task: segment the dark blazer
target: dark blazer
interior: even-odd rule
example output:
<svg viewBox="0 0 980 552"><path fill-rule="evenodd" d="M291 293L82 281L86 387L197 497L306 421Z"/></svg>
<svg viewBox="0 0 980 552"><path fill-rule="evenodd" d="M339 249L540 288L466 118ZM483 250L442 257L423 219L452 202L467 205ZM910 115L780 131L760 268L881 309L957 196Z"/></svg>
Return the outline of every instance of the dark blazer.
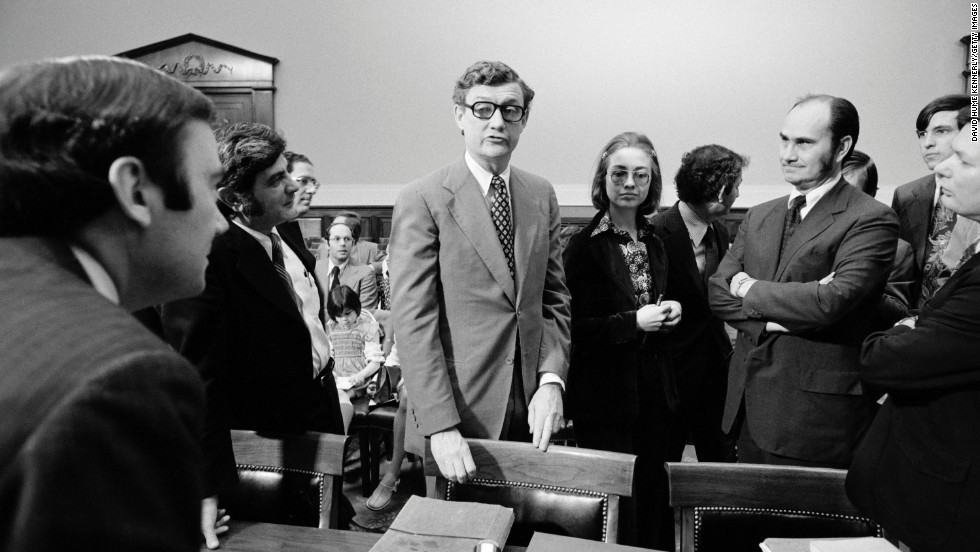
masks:
<svg viewBox="0 0 980 552"><path fill-rule="evenodd" d="M980 542L980 365L980 255L975 255L923 306L914 330L902 325L871 335L863 345L861 359L864 366L861 376L863 380L890 394L858 449L847 479L848 496L859 508L916 551L975 550Z"/></svg>
<svg viewBox="0 0 980 552"><path fill-rule="evenodd" d="M723 321L712 312L708 301L706 280L699 274L688 231L677 204L653 217L651 221L657 234L663 242L669 261L665 299L678 301L682 305L683 315L679 324L671 333L669 342L674 360L674 366L680 380L690 376L710 376L727 378L728 357L732 349ZM720 259L724 258L729 248L729 235L724 225L718 220L711 225L717 237Z"/></svg>
<svg viewBox="0 0 980 552"><path fill-rule="evenodd" d="M201 490L199 439L204 411L204 394L194 369L125 311L96 292L65 242L35 238L4 238L0 240L0 434L0 549L8 552L62 550L198 550Z"/></svg>
<svg viewBox="0 0 980 552"><path fill-rule="evenodd" d="M338 398L332 376L325 374L327 380L322 387L314 380L310 334L287 289L283 286L267 253L255 239L234 223L230 223L228 231L215 239L206 273L206 289L199 297L163 305L162 316L167 341L196 365L205 383L208 405L204 445L206 460L206 491L208 496L238 481L229 433L229 428L297 432L311 430L343 434ZM294 231L279 232L283 240L302 260L312 274L315 260Z"/></svg>
<svg viewBox="0 0 980 552"><path fill-rule="evenodd" d="M898 227L894 211L841 180L810 210L790 239L782 259L778 259L788 200L787 195L749 209L733 244L708 284L712 309L739 331L730 365L728 391L722 428L730 432L744 399L745 420L757 445L771 454L829 464L848 464L857 441L871 420L871 409L859 380L858 352L862 340L873 330L880 298L895 255ZM742 271L758 279L743 300L733 297L728 289L733 276ZM776 321L791 331L787 334L764 332L766 321ZM818 285L818 281L834 271L837 275L829 285Z"/></svg>
<svg viewBox="0 0 980 552"><path fill-rule="evenodd" d="M572 344L567 393L566 413L569 418L597 423L621 424L636 421L640 395L656 389L665 394L663 370L667 369L658 348L663 346L658 335L638 331L636 324L636 300L630 273L619 245L608 231L591 237L605 212L601 210L585 228L571 237L563 253L566 279L572 298ZM652 229L641 241L646 245L650 264L651 296L656 297L665 290L667 273L667 257L663 245ZM639 220L638 225L646 225L646 220ZM676 387L670 391L676 396Z"/></svg>
<svg viewBox="0 0 980 552"><path fill-rule="evenodd" d="M914 261L914 278L909 290L912 310L919 309L924 262L927 254L926 247L932 221L933 198L935 193L936 185L934 174L930 174L900 186L895 191L892 202L892 207L898 216L899 224L899 237L911 244Z"/></svg>

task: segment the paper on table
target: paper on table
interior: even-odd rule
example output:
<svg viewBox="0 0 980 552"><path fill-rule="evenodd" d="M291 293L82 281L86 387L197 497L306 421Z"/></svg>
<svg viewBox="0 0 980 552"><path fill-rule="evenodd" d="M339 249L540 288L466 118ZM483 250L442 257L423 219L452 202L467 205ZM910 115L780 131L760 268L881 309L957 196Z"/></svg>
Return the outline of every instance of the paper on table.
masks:
<svg viewBox="0 0 980 552"><path fill-rule="evenodd" d="M899 552L899 549L894 546L885 539L873 537L865 537L863 538L835 539L836 540L813 540L810 544L810 552Z"/></svg>
<svg viewBox="0 0 980 552"><path fill-rule="evenodd" d="M386 532L370 551L381 552L410 550L420 552L442 550L471 550L476 543L482 540L491 540L503 548L514 520L513 510L501 506L476 503L446 501L412 496Z"/></svg>

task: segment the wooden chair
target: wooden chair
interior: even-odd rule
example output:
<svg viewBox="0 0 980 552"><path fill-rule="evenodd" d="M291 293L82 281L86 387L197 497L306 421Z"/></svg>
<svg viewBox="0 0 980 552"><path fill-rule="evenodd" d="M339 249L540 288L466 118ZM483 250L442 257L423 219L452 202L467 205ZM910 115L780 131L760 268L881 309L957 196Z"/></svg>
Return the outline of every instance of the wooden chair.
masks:
<svg viewBox="0 0 980 552"><path fill-rule="evenodd" d="M670 500L680 527L676 535L678 549L682 552L758 552L760 543L769 537L798 538L884 536L882 528L869 518L863 517L846 496L844 484L847 470L764 465L685 462L666 464L670 488Z"/></svg>
<svg viewBox="0 0 980 552"><path fill-rule="evenodd" d="M232 442L237 465L240 483L220 496L221 503L236 520L327 528L338 528L338 509L342 488L344 436L311 432L295 435L267 435L249 431L231 430Z"/></svg>
<svg viewBox="0 0 980 552"><path fill-rule="evenodd" d="M442 478L431 452L430 443L427 438L424 465L425 475L435 477L435 492L429 496L441 499L496 504L513 508L516 519L507 542L510 546L526 546L535 531L614 543L618 541L620 497L632 497L636 457L632 455L553 445L544 454L528 443L467 439L477 470L476 478L465 484L454 484Z"/></svg>

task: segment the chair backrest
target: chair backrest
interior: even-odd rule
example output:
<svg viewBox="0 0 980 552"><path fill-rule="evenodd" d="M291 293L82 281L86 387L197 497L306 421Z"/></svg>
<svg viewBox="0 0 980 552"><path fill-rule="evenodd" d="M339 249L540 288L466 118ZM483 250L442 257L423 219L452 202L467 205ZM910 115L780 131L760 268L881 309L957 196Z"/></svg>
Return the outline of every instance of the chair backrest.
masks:
<svg viewBox="0 0 980 552"><path fill-rule="evenodd" d="M430 443L427 438L424 465L425 475L436 477L434 498L450 500L497 504L515 509L515 520L507 545L526 546L535 531L614 543L618 541L619 498L632 496L636 457L632 455L553 445L544 454L531 444L477 439L467 439L477 470L476 478L464 485L451 483L442 478L431 452Z"/></svg>
<svg viewBox="0 0 980 552"><path fill-rule="evenodd" d="M240 483L220 496L220 503L237 520L328 528L338 528L338 507L342 488L344 436L311 432L293 435L273 435L241 430L231 430L231 437Z"/></svg>
<svg viewBox="0 0 980 552"><path fill-rule="evenodd" d="M846 496L844 483L847 470L767 465L684 462L666 464L670 488L670 501L681 526L676 538L680 552L758 552L760 543L767 538L842 537L883 536L882 528L869 518L863 517Z"/></svg>

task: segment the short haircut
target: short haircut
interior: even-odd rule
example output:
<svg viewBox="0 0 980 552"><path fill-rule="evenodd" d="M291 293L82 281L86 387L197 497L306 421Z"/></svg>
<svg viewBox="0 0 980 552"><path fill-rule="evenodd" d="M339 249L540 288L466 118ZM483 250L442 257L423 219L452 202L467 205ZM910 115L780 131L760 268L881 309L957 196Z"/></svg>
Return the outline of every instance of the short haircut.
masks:
<svg viewBox="0 0 980 552"><path fill-rule="evenodd" d="M354 240L358 240L361 234L362 227L361 218L356 212L350 211L342 211L334 218L341 217L345 219L343 223L351 229Z"/></svg>
<svg viewBox="0 0 980 552"><path fill-rule="evenodd" d="M970 97L963 94L953 94L937 98L927 104L920 112L916 120L916 132L922 132L926 130L932 118L936 113L946 111L958 111L965 107L970 107Z"/></svg>
<svg viewBox="0 0 980 552"><path fill-rule="evenodd" d="M456 81L453 96L454 103L458 105L464 105L468 91L473 87L481 85L490 86L496 86L511 83L518 83L522 89L526 119L535 93L518 75L513 69L501 62L479 61L467 68L462 76Z"/></svg>
<svg viewBox="0 0 980 552"><path fill-rule="evenodd" d="M13 66L0 73L0 235L32 235L68 238L118 203L108 179L109 168L116 159L130 155L141 161L149 178L162 189L167 209L188 210L192 204L180 154L179 134L191 120L210 121L215 111L210 100L202 93L161 72L131 60L102 56L86 56L41 61Z"/></svg>
<svg viewBox="0 0 980 552"><path fill-rule="evenodd" d="M678 198L689 204L700 205L717 200L721 191L724 190L724 194L729 194L740 178L742 171L748 164L748 158L720 145L712 144L698 147L683 155L680 167L675 177L675 182Z"/></svg>
<svg viewBox="0 0 980 552"><path fill-rule="evenodd" d="M243 207L243 213L247 216L252 214L257 205L254 200L254 192L255 179L258 174L272 166L285 151L286 143L282 136L264 124L254 123L235 123L218 128L214 133L218 144L218 153L225 172L219 188L228 187Z"/></svg>
<svg viewBox="0 0 980 552"><path fill-rule="evenodd" d="M313 164L309 159L309 158L302 154L289 151L285 151L283 155L287 162L287 167L286 169L288 173L293 173L294 163L304 163L308 164L312 166Z"/></svg>
<svg viewBox="0 0 980 552"><path fill-rule="evenodd" d="M335 222L337 223L331 223L328 227L325 233L325 238L329 239L332 228L339 226L349 228L347 229L351 231L352 237L356 243L356 237L355 239L353 230L350 226L345 223Z"/></svg>
<svg viewBox="0 0 980 552"><path fill-rule="evenodd" d="M878 174L876 166L873 160L865 153L856 149L843 163L842 172L847 172L859 170L864 170L867 176L866 182L862 191L874 198L877 192Z"/></svg>
<svg viewBox="0 0 980 552"><path fill-rule="evenodd" d="M605 146L600 154L596 167L592 184L591 193L593 206L600 210L609 210L609 200L606 190L605 180L608 169L608 158L618 150L626 148L637 148L648 154L651 159L651 179L648 195L638 207L638 214L645 215L653 213L659 205L662 191L662 182L661 171L656 151L651 141L645 135L635 132L624 132L611 139Z"/></svg>
<svg viewBox="0 0 980 552"><path fill-rule="evenodd" d="M338 317L342 315L345 309L351 309L360 315L362 307L358 294L350 287L346 285L339 285L327 293L327 313L331 320L336 321Z"/></svg>
<svg viewBox="0 0 980 552"><path fill-rule="evenodd" d="M830 112L829 129L831 133L832 147L835 152L845 136L852 136L852 144L845 156L845 160L855 148L858 141L860 127L858 111L854 105L847 99L824 94L809 94L797 101L793 108L810 102L822 102L827 104Z"/></svg>

